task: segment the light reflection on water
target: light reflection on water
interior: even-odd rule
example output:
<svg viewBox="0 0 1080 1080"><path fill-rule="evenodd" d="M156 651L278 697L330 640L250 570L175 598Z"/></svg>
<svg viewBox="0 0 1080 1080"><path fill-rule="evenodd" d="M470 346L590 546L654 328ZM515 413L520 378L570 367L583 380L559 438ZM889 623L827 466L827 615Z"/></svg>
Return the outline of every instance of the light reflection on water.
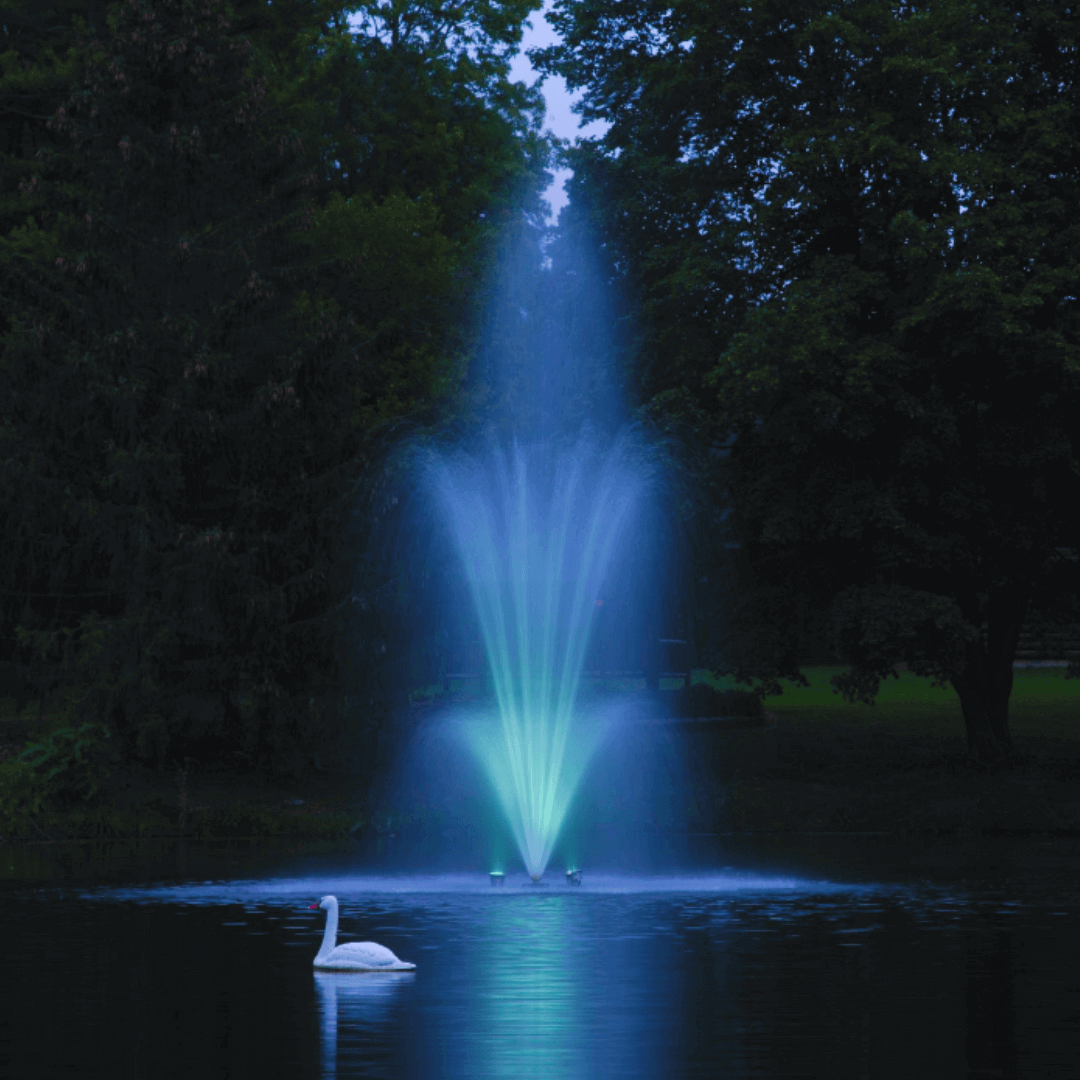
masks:
<svg viewBox="0 0 1080 1080"><path fill-rule="evenodd" d="M791 919L790 899L813 896L812 907L829 897L868 893L872 887L732 871L677 876L590 873L581 887L569 887L557 876L537 887L523 874L513 875L497 890L481 875L348 875L95 889L83 893L86 899L207 906L243 905L245 911L276 919L286 929L300 926L266 914L290 903L303 910L309 897L333 892L342 904L342 938L376 938L418 964L418 972L396 975L313 972L319 1019L321 1078L398 1074L515 1080L535 1076L561 1080L598 1076L664 1076L669 1069L665 1024L641 1023L659 1001L669 1005L680 998L680 974L688 947L677 926L689 916L717 926L731 919L720 904L741 896L769 918ZM455 1017L451 1024L429 1017L420 1030L411 1027L406 1012L436 983L442 1009ZM419 923L406 935L392 916L409 911ZM313 952L321 915L304 932ZM629 910L654 909L646 921L626 917ZM408 1042L404 1065L394 1044ZM219 925L240 928L246 924L230 919ZM709 965L723 968L722 952Z"/></svg>
<svg viewBox="0 0 1080 1080"><path fill-rule="evenodd" d="M493 890L486 875L474 874L391 875L345 874L254 880L208 880L193 883L138 886L87 890L82 894L85 898L105 898L151 902L176 902L202 904L229 902L274 902L333 894L341 901L371 896L409 898L422 905L427 897L469 894L490 896L497 900L528 896L535 899L558 895L617 894L721 894L745 892L811 892L819 894L860 892L876 887L748 872L695 873L683 875L618 874L598 872L585 875L582 887L566 887L556 874L546 876L539 886L533 885L525 874L507 874L505 885Z"/></svg>
<svg viewBox="0 0 1080 1080"><path fill-rule="evenodd" d="M524 903L492 903L485 913L482 932L470 935L467 954L448 957L471 982L462 1022L441 1031L440 1068L450 1075L480 1075L517 1080L532 1075L541 1061L545 1075L554 1079L580 1076L592 1042L583 1027L582 992L588 982L588 956L575 941L575 927L566 910L564 895L532 897ZM370 1047L388 1033L394 1007L415 981L415 973L359 974L314 972L320 1010L321 1076L326 1080L342 1075L355 1076L372 1066ZM459 881L455 893L480 891L462 888ZM428 895L437 892L428 881Z"/></svg>
<svg viewBox="0 0 1080 1080"><path fill-rule="evenodd" d="M339 1047L343 1043L345 1053L384 1034L396 998L405 986L411 985L415 977L414 972L397 972L376 974L314 971L313 976L320 1009L320 1056L321 1076L326 1080L337 1080Z"/></svg>
<svg viewBox="0 0 1080 1080"><path fill-rule="evenodd" d="M1074 1076L1080 1021L1071 1005L1080 991L1080 892L1075 874L1077 847L1001 844L978 848L934 848L953 868L951 874L835 873L807 858L804 872L777 856L783 872L749 869L648 876L587 871L579 889L556 877L543 887L526 886L523 873L492 889L485 874L399 875L357 873L346 864L278 864L284 874L213 879L120 887L10 888L0 935L0 970L19 972L20 993L0 1019L0 1074L138 1077L372 1077L462 1080L696 1077L837 1077ZM405 977L313 973L311 965L326 917L306 906L328 891L342 902L341 940L378 940L419 967Z"/></svg>
<svg viewBox="0 0 1080 1080"><path fill-rule="evenodd" d="M472 1045L457 1039L456 1055L464 1066L470 1053L478 1050L487 1075L495 1078L527 1076L541 1060L549 1077L558 1078L576 1074L580 1051L580 990L574 931L568 927L564 903L546 898L538 904L494 904L487 921L487 932L479 942L473 964L486 975L470 1005Z"/></svg>

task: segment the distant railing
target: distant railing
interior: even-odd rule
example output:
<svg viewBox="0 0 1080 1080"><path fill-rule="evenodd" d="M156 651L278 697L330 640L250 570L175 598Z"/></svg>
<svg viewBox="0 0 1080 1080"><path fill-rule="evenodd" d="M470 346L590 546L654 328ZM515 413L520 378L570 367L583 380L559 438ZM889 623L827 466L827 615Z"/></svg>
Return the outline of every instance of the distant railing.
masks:
<svg viewBox="0 0 1080 1080"><path fill-rule="evenodd" d="M1048 631L1027 630L1021 634L1014 661L1014 667L1066 667L1069 663L1080 660L1080 625L1071 625L1058 630ZM823 639L808 636L801 644L797 656L803 666L841 664L842 660L830 652Z"/></svg>
<svg viewBox="0 0 1080 1080"><path fill-rule="evenodd" d="M643 679L648 688L670 690L685 688L690 685L690 665L689 643L683 639L657 639L656 647L647 659L651 661L649 669L592 667L587 661L581 677L587 681L619 679ZM445 691L470 694L482 693L485 689L486 671L477 669L482 661L478 650L472 661L477 667L472 670L459 670L448 672L443 677Z"/></svg>
<svg viewBox="0 0 1080 1080"><path fill-rule="evenodd" d="M1022 633L1016 653L1016 666L1041 667L1065 666L1070 662L1080 659L1080 626L1073 625L1057 630Z"/></svg>

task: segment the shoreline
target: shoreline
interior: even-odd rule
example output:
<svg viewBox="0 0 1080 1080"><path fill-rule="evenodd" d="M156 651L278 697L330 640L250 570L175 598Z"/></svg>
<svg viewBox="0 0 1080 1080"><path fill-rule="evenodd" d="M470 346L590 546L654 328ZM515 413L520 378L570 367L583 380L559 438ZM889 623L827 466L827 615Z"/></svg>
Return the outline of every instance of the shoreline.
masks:
<svg viewBox="0 0 1080 1080"><path fill-rule="evenodd" d="M776 736L776 762L740 770L736 762L728 775L682 793L693 801L682 828L648 830L683 835L738 835L773 834L917 836L1080 835L1080 741L1018 737L1015 758L992 770L979 770L965 760L962 740L895 735L890 739L878 728L829 738L782 720L769 730ZM453 826L453 814L443 810L407 811L389 806L372 813L358 778L330 772L289 783L274 784L238 777L191 778L182 790L172 775L144 775L97 806L8 815L0 826L0 845L143 839L339 839L385 835L424 836Z"/></svg>
<svg viewBox="0 0 1080 1080"><path fill-rule="evenodd" d="M812 687L767 702L765 727L690 726L696 771L672 797L681 833L722 835L1075 836L1080 830L1080 685L1043 673L1028 683L1041 696L1019 694L1011 710L1015 752L1010 761L985 770L968 761L958 709L942 691L924 689L924 699L909 698L918 687L892 684L877 706L846 705ZM0 846L121 839L336 839L397 834L422 837L455 828L453 809L371 803L370 777L340 772L312 772L300 779L270 779L218 770L211 765L182 774L135 767L114 774L106 796L95 803L29 814L0 807ZM33 729L25 720L0 722L0 759L15 755ZM811 673L824 685L827 670Z"/></svg>

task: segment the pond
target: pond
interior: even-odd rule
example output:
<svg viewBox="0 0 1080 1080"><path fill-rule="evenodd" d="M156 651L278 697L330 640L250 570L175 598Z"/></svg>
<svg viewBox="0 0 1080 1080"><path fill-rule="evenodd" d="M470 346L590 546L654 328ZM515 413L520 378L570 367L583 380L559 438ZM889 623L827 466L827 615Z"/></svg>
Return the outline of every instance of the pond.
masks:
<svg viewBox="0 0 1080 1080"><path fill-rule="evenodd" d="M14 1077L188 1078L345 1077L487 1078L698 1077L824 1078L935 1077L1075 1078L1080 1072L1080 889L1076 872L1080 843L1074 839L898 840L881 837L709 837L684 874L585 871L580 889L552 871L538 888L512 872L498 890L480 872L424 874L373 861L354 845L165 842L98 846L0 847L4 912L0 949L6 1001L0 1015L0 1075ZM326 892L341 901L341 940L376 940L417 965L415 973L392 975L319 974L311 970L326 916L307 907Z"/></svg>

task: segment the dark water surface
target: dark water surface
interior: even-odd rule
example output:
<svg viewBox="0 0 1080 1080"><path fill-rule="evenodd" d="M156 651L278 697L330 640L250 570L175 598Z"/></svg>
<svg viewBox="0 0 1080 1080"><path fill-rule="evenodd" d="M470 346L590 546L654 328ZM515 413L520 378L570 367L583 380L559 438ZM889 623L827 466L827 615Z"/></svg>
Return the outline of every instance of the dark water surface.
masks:
<svg viewBox="0 0 1080 1080"><path fill-rule="evenodd" d="M571 890L556 873L538 889L511 875L499 891L478 874L407 875L373 867L348 845L145 844L141 846L1 848L0 1076L129 1078L404 1077L430 1078L753 1077L773 1078L1080 1077L1080 843L1074 840L890 841L871 837L743 838L719 841L700 868L679 876L585 872L583 887ZM342 940L375 939L419 966L408 975L328 975L311 971L325 916L306 905L328 891L342 902Z"/></svg>

